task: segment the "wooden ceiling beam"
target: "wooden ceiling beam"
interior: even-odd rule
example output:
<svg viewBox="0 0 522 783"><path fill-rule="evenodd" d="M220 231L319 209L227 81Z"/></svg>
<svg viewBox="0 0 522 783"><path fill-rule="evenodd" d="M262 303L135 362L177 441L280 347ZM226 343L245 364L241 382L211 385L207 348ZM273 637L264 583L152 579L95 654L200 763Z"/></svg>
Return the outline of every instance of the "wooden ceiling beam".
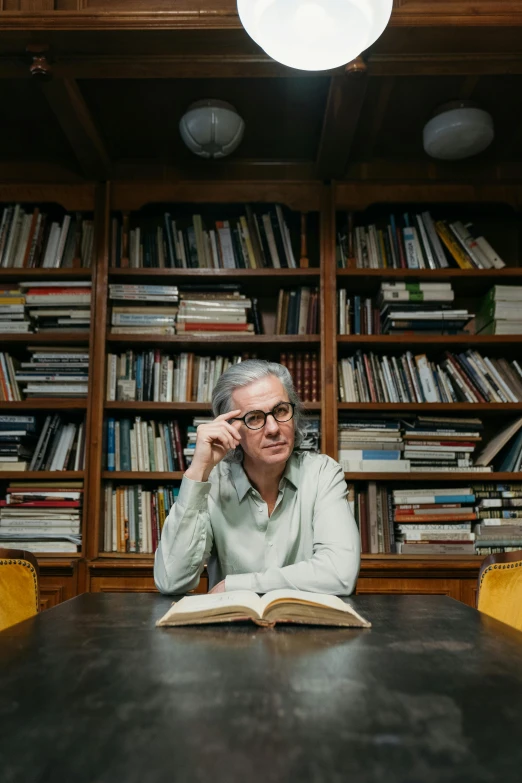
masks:
<svg viewBox="0 0 522 783"><path fill-rule="evenodd" d="M110 173L110 160L104 143L96 127L90 111L76 82L70 79L61 79L56 76L49 81L42 82L42 90L52 110L71 146L83 173L88 179L99 180L104 180L108 178Z"/></svg>
<svg viewBox="0 0 522 783"><path fill-rule="evenodd" d="M367 62L369 75L373 77L386 76L448 76L522 74L522 56L521 52L509 53L495 53L471 52L465 53L392 54L375 54L369 56Z"/></svg>
<svg viewBox="0 0 522 783"><path fill-rule="evenodd" d="M350 152L359 121L368 83L368 74L362 58L358 58L353 64L349 64L342 75L332 76L326 106L322 131L316 158L316 165L317 177L324 180L334 179L343 177L349 158Z"/></svg>
<svg viewBox="0 0 522 783"><path fill-rule="evenodd" d="M345 68L317 72L292 69L278 63L262 53L254 54L166 55L162 54L118 55L104 54L94 55L62 56L56 51L52 70L56 77L67 79L129 79L218 78L305 78L343 75ZM461 75L468 76L522 74L522 53L491 54L477 52L462 54L371 54L367 60L368 75L372 77ZM30 78L27 57L0 57L0 79Z"/></svg>

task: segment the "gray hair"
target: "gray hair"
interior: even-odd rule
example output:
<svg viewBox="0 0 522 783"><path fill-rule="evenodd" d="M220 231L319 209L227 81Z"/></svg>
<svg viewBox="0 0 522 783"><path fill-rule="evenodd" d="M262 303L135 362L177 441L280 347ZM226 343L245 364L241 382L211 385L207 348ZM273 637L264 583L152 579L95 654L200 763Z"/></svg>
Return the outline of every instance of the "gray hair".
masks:
<svg viewBox="0 0 522 783"><path fill-rule="evenodd" d="M232 395L235 390L272 375L280 380L288 396L289 401L295 404L294 415L295 430L294 449L298 449L305 435L303 405L295 390L291 374L287 368L279 363L256 359L251 359L240 362L228 368L219 378L212 393L212 409L215 417L233 409ZM239 446L234 450L230 451L225 459L230 462L241 462L243 458L243 448Z"/></svg>

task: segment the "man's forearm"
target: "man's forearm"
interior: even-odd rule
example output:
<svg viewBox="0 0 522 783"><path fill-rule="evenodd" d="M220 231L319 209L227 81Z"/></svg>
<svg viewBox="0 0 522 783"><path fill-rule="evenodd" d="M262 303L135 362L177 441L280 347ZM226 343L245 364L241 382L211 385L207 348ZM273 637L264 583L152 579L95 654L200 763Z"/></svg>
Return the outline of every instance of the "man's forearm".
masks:
<svg viewBox="0 0 522 783"><path fill-rule="evenodd" d="M360 558L359 552L355 550L347 550L340 553L324 550L316 554L311 559L287 566L270 568L260 572L231 575L227 576L225 582L226 591L245 589L260 593L264 593L278 589L291 589L338 595L350 595L354 590L359 570Z"/></svg>
<svg viewBox="0 0 522 783"><path fill-rule="evenodd" d="M182 593L197 586L204 563L206 553L211 545L209 541L208 498L211 484L192 482L183 480L178 500L173 507L164 525L160 542L155 556L154 577L157 588L165 594Z"/></svg>

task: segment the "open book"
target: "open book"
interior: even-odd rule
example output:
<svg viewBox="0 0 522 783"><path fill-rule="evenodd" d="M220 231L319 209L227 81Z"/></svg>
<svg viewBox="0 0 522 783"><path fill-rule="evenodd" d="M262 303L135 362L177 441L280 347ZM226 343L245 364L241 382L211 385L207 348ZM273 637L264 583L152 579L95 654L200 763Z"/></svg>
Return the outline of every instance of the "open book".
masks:
<svg viewBox="0 0 522 783"><path fill-rule="evenodd" d="M358 627L371 627L371 624L362 617L350 606L335 596L283 589L268 592L263 596L259 596L254 592L241 590L214 594L188 596L173 604L167 612L155 625L162 626L178 626L251 620L259 626L272 626L279 622L315 625Z"/></svg>

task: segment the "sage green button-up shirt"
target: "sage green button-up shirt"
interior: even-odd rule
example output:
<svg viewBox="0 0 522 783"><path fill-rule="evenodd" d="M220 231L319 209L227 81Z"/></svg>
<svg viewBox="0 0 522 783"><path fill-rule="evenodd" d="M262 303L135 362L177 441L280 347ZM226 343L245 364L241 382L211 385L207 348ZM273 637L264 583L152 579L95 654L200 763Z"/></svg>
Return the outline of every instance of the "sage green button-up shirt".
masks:
<svg viewBox="0 0 522 783"><path fill-rule="evenodd" d="M162 593L183 593L196 587L205 563L208 567L210 588L226 577L226 591L247 589L260 593L283 588L348 596L354 589L360 565L360 536L346 497L347 489L342 470L338 463L325 455L294 452L289 459L279 486L277 502L270 518L266 504L250 482L241 464L221 461L212 471L207 482L196 482L186 477L182 480L179 495L166 520L155 558L154 576L157 587Z"/></svg>

